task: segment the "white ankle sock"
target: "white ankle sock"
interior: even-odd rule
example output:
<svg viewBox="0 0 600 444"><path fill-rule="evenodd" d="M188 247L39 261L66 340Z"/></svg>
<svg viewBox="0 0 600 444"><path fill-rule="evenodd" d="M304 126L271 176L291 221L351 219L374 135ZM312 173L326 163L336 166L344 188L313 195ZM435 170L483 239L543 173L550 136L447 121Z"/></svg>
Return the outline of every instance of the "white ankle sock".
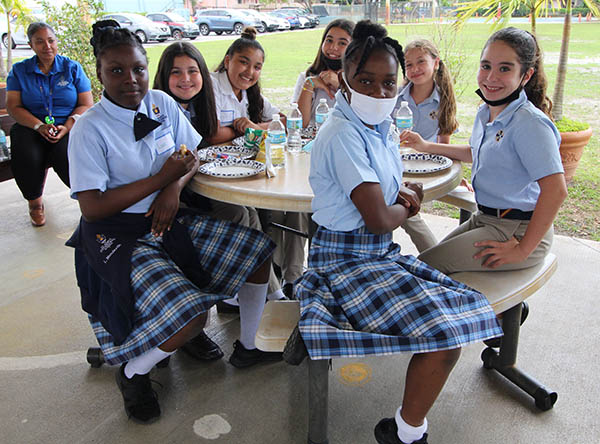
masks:
<svg viewBox="0 0 600 444"><path fill-rule="evenodd" d="M274 300L278 300L287 299L281 288L277 290L267 295L267 300L271 301Z"/></svg>
<svg viewBox="0 0 600 444"><path fill-rule="evenodd" d="M153 366L175 352L166 352L156 347L141 355L130 360L126 365L124 371L126 378L131 379L135 374L144 375L149 373Z"/></svg>
<svg viewBox="0 0 600 444"><path fill-rule="evenodd" d="M255 338L263 311L266 298L268 283L261 284L245 283L241 288L239 292L240 324L240 341L246 349L255 349Z"/></svg>
<svg viewBox="0 0 600 444"><path fill-rule="evenodd" d="M424 422L421 426L415 427L410 425L405 422L401 416L401 406L396 410L395 419L398 429L398 436L400 440L404 443L409 444L415 441L420 439L427 430L428 424L427 420L425 417Z"/></svg>
<svg viewBox="0 0 600 444"><path fill-rule="evenodd" d="M231 298L223 300L223 302L229 305L235 306L239 306L238 296L237 294L232 298Z"/></svg>

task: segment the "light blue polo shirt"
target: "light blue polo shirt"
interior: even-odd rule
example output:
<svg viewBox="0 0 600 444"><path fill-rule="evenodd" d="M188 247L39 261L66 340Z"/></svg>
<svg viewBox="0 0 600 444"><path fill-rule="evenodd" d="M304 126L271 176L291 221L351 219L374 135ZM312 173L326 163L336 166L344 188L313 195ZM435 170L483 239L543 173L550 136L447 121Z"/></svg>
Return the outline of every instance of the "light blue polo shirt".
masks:
<svg viewBox="0 0 600 444"><path fill-rule="evenodd" d="M412 82L409 82L402 90L399 94L396 107L392 116L394 116L396 111L400 106L402 101L406 101L413 114L413 126L412 130L418 133L425 141L437 142L437 138L439 131L438 112L440 99L437 86L435 86L430 96L418 105L415 102L410 93Z"/></svg>
<svg viewBox="0 0 600 444"><path fill-rule="evenodd" d="M534 211L540 192L540 188L537 182L541 178L564 171L559 153L560 135L551 120L528 100L525 91L522 91L518 99L512 102L498 115L494 121L489 123L489 107L485 104L481 105L476 116L470 142L473 160L472 171L472 183L475 190L476 201L482 205L499 209L518 209L524 211Z"/></svg>
<svg viewBox="0 0 600 444"><path fill-rule="evenodd" d="M179 149L180 144L186 144L189 149L195 150L202 139L181 111L178 104L164 92L156 90L149 90L136 111L123 108L112 102L103 95L101 101L84 113L71 130L69 139L68 150L71 197L76 198L79 191L98 190L102 192L143 179L156 174L174 151ZM153 119L162 122L160 126L140 140L136 142L134 137L133 124L136 112L141 112ZM158 193L157 191L123 211L130 213L146 213Z"/></svg>
<svg viewBox="0 0 600 444"><path fill-rule="evenodd" d="M52 89L52 113L56 124L63 124L70 115L77 104L78 94L92 90L90 82L79 63L61 55L56 55L51 69L48 75L42 73L37 64L37 55L30 58L14 64L7 78L7 91L21 91L21 101L26 109L39 119L43 121L48 112L46 108L49 104L48 98ZM41 86L43 93L39 91Z"/></svg>
<svg viewBox="0 0 600 444"><path fill-rule="evenodd" d="M352 110L342 93L339 90L336 94L336 104L329 117L321 128L313 144L309 181L314 194L312 202L313 220L319 225L335 231L350 231L364 226L365 222L350 197L352 191L359 185L365 182L380 183L385 201L389 206L395 203L402 181L403 168L397 145L392 138L391 119L387 119L373 130L365 126Z"/></svg>

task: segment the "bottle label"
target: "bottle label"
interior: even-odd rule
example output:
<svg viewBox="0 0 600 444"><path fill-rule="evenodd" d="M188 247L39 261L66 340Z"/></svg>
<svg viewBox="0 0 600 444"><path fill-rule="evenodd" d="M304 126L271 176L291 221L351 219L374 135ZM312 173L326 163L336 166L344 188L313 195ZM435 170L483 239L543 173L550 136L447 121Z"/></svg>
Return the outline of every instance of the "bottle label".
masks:
<svg viewBox="0 0 600 444"><path fill-rule="evenodd" d="M287 126L288 130L293 129L300 130L302 127L302 120L300 119L296 119L288 118L287 121Z"/></svg>
<svg viewBox="0 0 600 444"><path fill-rule="evenodd" d="M324 114L318 113L316 114L315 115L315 122L318 124L320 124L324 123L327 117L327 114Z"/></svg>
<svg viewBox="0 0 600 444"><path fill-rule="evenodd" d="M412 127L413 121L412 123L412 118L396 118L396 127L402 130L409 129Z"/></svg>
<svg viewBox="0 0 600 444"><path fill-rule="evenodd" d="M278 133L270 133L268 134L269 140L271 144L285 144L286 140L286 138L285 133L281 132L276 132Z"/></svg>

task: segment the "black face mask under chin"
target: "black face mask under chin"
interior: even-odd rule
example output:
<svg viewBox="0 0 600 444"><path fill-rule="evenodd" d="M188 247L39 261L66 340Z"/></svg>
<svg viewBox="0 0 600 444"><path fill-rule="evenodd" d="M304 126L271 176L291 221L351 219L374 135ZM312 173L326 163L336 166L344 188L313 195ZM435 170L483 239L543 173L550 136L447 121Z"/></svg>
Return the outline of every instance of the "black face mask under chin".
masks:
<svg viewBox="0 0 600 444"><path fill-rule="evenodd" d="M517 89L510 94L504 98L499 100L493 101L486 99L480 89L477 89L475 92L484 102L490 106L498 106L506 104L518 99L518 98L523 87L521 84Z"/></svg>
<svg viewBox="0 0 600 444"><path fill-rule="evenodd" d="M341 59L333 59L326 57L323 53L323 59L328 69L335 71L339 71L342 67L342 63Z"/></svg>
<svg viewBox="0 0 600 444"><path fill-rule="evenodd" d="M177 102L181 104L188 104L195 100L197 98L201 91L190 99L183 99L178 97L169 91L169 95Z"/></svg>

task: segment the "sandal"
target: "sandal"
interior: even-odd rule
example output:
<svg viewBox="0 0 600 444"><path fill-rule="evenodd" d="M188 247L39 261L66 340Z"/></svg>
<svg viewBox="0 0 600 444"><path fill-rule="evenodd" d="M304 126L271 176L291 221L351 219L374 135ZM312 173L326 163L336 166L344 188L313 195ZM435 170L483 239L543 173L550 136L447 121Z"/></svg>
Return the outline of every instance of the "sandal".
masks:
<svg viewBox="0 0 600 444"><path fill-rule="evenodd" d="M41 203L34 206L30 205L29 209L29 213L32 225L36 227L40 227L46 224L46 220L44 210L44 205Z"/></svg>

